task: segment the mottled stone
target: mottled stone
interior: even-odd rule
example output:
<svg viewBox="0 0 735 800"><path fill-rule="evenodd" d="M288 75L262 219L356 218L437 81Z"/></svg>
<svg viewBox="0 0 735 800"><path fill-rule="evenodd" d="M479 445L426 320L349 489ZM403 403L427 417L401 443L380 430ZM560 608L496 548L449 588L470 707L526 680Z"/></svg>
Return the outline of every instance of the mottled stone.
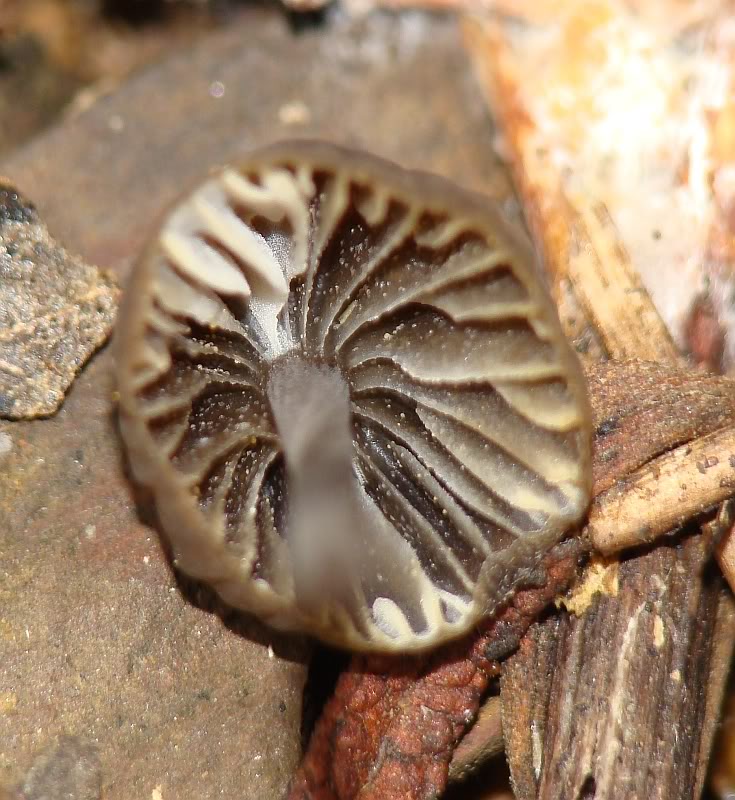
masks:
<svg viewBox="0 0 735 800"><path fill-rule="evenodd" d="M113 278L69 253L52 239L33 206L10 185L0 183L0 415L11 419L30 418L51 414L58 409L73 378L92 353L109 335L115 316L119 291Z"/></svg>
<svg viewBox="0 0 735 800"><path fill-rule="evenodd" d="M75 737L65 736L58 742L37 758L26 777L22 788L24 800L94 800L98 800L101 792L101 781L99 761L96 748L88 743Z"/></svg>

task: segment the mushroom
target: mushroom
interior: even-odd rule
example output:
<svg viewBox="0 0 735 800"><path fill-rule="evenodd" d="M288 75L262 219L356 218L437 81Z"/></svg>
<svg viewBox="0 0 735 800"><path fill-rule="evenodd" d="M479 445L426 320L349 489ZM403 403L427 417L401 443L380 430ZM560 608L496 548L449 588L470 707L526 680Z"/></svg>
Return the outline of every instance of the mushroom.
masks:
<svg viewBox="0 0 735 800"><path fill-rule="evenodd" d="M178 568L211 584L228 604L254 613L276 628L305 631L338 646L359 650L418 651L456 637L505 602L518 584L531 579L542 556L582 518L590 498L590 418L582 374L538 272L531 247L490 202L434 176L408 171L370 155L315 142L292 142L265 148L214 174L173 208L132 274L117 327L116 347L121 429L135 479L149 487Z"/></svg>

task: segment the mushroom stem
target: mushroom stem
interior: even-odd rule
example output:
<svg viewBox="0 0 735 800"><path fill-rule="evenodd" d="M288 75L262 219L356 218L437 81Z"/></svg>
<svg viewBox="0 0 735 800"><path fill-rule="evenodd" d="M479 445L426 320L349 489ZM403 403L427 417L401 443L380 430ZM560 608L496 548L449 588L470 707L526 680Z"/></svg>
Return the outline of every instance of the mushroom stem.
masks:
<svg viewBox="0 0 735 800"><path fill-rule="evenodd" d="M308 479L319 467L341 463L351 475L352 441L349 389L346 381L337 368L314 362L301 356L290 355L277 361L272 365L267 387L268 400L279 435L283 437L283 449L289 469L301 474L306 469Z"/></svg>
<svg viewBox="0 0 735 800"><path fill-rule="evenodd" d="M275 424L281 440L286 466L289 500L287 533L295 562L300 565L296 573L296 591L302 601L319 603L325 597L325 585L339 583L349 587L348 575L354 568L354 538L349 535L360 518L359 489L353 469L353 449L348 384L338 369L297 356L290 355L273 363L267 387L267 394Z"/></svg>

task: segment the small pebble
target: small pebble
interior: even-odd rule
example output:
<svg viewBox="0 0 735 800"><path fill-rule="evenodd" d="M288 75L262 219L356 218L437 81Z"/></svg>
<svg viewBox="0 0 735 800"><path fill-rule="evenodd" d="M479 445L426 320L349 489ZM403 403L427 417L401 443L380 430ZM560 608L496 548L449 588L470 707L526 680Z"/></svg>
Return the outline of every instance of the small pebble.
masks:
<svg viewBox="0 0 735 800"><path fill-rule="evenodd" d="M213 81L209 87L209 92L210 96L216 99L222 98L225 93L225 86L223 82L219 81Z"/></svg>
<svg viewBox="0 0 735 800"><path fill-rule="evenodd" d="M308 123L311 119L311 113L308 107L302 101L292 101L281 106L278 112L279 121L284 125L299 125Z"/></svg>

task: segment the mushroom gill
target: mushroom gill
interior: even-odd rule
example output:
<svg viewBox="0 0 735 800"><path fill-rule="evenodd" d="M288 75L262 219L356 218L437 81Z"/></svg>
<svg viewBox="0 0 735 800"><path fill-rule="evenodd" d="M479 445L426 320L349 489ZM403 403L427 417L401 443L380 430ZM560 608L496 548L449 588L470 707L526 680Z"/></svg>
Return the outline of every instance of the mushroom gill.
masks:
<svg viewBox="0 0 735 800"><path fill-rule="evenodd" d="M152 490L160 520L181 570L212 584L228 604L254 612L276 627L306 631L337 645L362 650L420 650L457 636L504 602L517 585L530 577L541 556L583 516L589 500L589 414L582 375L539 276L531 247L485 198L469 194L438 178L402 169L372 156L318 143L298 142L263 149L212 176L174 207L132 275L116 332L121 427L135 477Z"/></svg>

